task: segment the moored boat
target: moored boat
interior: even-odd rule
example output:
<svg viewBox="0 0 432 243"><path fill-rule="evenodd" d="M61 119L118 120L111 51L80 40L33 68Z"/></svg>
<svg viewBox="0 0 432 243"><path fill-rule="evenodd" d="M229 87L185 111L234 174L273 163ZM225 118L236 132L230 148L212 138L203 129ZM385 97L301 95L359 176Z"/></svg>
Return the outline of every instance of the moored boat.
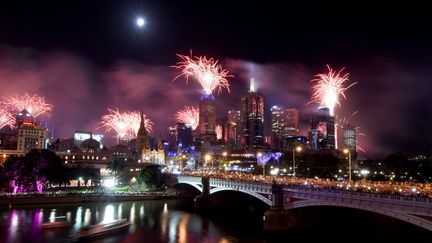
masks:
<svg viewBox="0 0 432 243"><path fill-rule="evenodd" d="M129 228L131 224L127 219L118 219L120 220L115 220L107 223L103 223L99 224L86 226L81 228L78 233L77 238L80 239L84 239L96 237L119 231Z"/></svg>
<svg viewBox="0 0 432 243"><path fill-rule="evenodd" d="M65 221L66 217L64 216L57 216L59 217L54 217L54 221L56 219L64 219L64 220L48 222L41 224L40 227L42 229L51 229L58 228L67 227L71 225L69 222Z"/></svg>
<svg viewBox="0 0 432 243"><path fill-rule="evenodd" d="M40 228L43 229L51 229L56 228L67 227L71 225L69 222L55 221L53 222L49 222L41 224Z"/></svg>

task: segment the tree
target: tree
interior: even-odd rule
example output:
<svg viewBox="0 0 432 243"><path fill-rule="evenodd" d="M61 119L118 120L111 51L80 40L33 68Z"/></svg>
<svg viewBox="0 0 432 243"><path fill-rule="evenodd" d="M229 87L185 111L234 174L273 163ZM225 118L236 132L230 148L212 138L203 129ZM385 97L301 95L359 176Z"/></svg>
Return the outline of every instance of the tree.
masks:
<svg viewBox="0 0 432 243"><path fill-rule="evenodd" d="M72 179L68 172L68 168L64 165L62 161L54 152L47 150L38 150L34 149L29 152L25 156L26 161L30 162L40 167L38 172L41 176L45 177L49 184L67 184Z"/></svg>
<svg viewBox="0 0 432 243"><path fill-rule="evenodd" d="M72 168L71 169L70 174L73 176L71 177L78 180L78 185L80 185L79 177L80 179L81 177L84 181L84 184L87 184L88 180L96 181L100 180L100 171L97 169L90 168L81 163L75 163L74 167Z"/></svg>
<svg viewBox="0 0 432 243"><path fill-rule="evenodd" d="M408 161L407 157L402 154L398 152L399 153L394 153L387 156L382 162L386 172L393 172L395 176L394 180L398 181L402 181L407 178L407 174L404 174L409 172L408 163L407 164Z"/></svg>
<svg viewBox="0 0 432 243"><path fill-rule="evenodd" d="M158 165L150 165L146 167L140 172L140 173L138 177L137 183L144 185L147 188L151 190L157 189L162 187L163 185L163 177L161 171L161 167Z"/></svg>
<svg viewBox="0 0 432 243"><path fill-rule="evenodd" d="M337 157L333 153L329 152L321 152L317 153L303 153L296 157L296 162L299 174L305 176L309 177L313 177L317 176L320 178L332 178L336 174L337 170L337 166L339 161Z"/></svg>
<svg viewBox="0 0 432 243"><path fill-rule="evenodd" d="M114 174L115 179L117 180L119 179L118 177L120 173L125 167L125 162L124 158L118 157L117 158L113 158L113 159L109 165L108 165L107 169L111 170Z"/></svg>
<svg viewBox="0 0 432 243"><path fill-rule="evenodd" d="M70 178L67 175L67 169L63 164L60 158L54 153L48 150L32 150L23 157L10 156L5 162L1 170L1 175L10 188L12 192L32 191L37 190L41 192L46 182L53 183L64 183L68 182Z"/></svg>

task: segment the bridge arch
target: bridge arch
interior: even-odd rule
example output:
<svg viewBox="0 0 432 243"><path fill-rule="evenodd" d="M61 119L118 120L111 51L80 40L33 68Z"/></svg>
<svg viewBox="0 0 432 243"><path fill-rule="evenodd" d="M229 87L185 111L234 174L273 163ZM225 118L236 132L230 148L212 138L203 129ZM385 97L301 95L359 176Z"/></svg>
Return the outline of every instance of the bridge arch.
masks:
<svg viewBox="0 0 432 243"><path fill-rule="evenodd" d="M241 190L243 189L225 188L218 187L210 190L209 195L213 194L217 192L224 191L236 191L244 193L256 198L264 203L269 206L272 206L272 200L269 199L255 192L251 191Z"/></svg>
<svg viewBox="0 0 432 243"><path fill-rule="evenodd" d="M383 215L403 221L431 231L432 231L432 222L428 220L411 214L403 213L391 210L374 207L367 206L363 205L357 205L340 202L336 202L316 200L309 201L300 201L291 203L287 209L291 209L308 207L319 206L330 206L347 208L358 209L364 211L376 213Z"/></svg>
<svg viewBox="0 0 432 243"><path fill-rule="evenodd" d="M189 185L195 188L200 192L201 192L203 191L201 186L194 183L184 182L179 182L177 183L176 184L176 185L180 185L182 184Z"/></svg>

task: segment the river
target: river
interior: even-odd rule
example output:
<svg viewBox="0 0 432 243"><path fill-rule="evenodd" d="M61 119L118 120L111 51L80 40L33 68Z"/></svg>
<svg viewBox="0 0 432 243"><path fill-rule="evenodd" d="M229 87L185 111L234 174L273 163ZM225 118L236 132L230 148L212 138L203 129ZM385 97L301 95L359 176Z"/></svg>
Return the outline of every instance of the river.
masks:
<svg viewBox="0 0 432 243"><path fill-rule="evenodd" d="M222 243L235 242L296 242L303 241L326 242L346 242L360 240L367 242L371 240L397 241L410 239L419 242L430 242L429 232L415 227L386 218L382 219L367 217L358 217L357 213L348 217L356 217L349 223L336 223L346 219L346 212L340 212L335 215L332 223L306 229L301 229L280 234L270 234L261 231L262 221L259 217L232 212L216 217L201 216L193 212L193 200L185 199L177 200L161 200L87 203L81 204L36 205L7 208L0 208L0 236L1 242L13 243L18 242L30 243L35 242L73 242L73 237L82 226L123 218L129 219L132 224L128 230L92 240L91 242L176 242L182 243L189 242L218 242ZM72 224L69 228L45 230L39 229L42 223L57 220L59 216L65 216L65 220ZM381 229L376 230L377 225L386 225ZM327 212L329 216L335 212ZM311 213L302 213L306 216Z"/></svg>

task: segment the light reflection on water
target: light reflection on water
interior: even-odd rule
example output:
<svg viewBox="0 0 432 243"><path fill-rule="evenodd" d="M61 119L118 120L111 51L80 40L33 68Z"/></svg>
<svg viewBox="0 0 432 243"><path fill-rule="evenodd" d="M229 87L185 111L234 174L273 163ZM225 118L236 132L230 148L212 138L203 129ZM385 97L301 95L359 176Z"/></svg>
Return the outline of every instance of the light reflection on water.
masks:
<svg viewBox="0 0 432 243"><path fill-rule="evenodd" d="M104 210L104 216L102 222L102 223L106 223L110 222L114 220L114 206L111 204L110 204L106 206Z"/></svg>
<svg viewBox="0 0 432 243"><path fill-rule="evenodd" d="M340 219L328 225L319 225L319 229L290 232L286 235L273 239L271 235L263 235L259 229L254 227L256 222L246 218L248 214L240 216L234 213L221 215L225 220L218 224L208 219L192 213L192 200L167 200L163 201L142 201L115 203L100 202L96 203L68 204L40 206L28 206L8 208L0 208L0 242L4 243L27 242L25 243L54 242L59 243L72 242L70 235L75 235L80 228L87 225L96 224L126 217L131 223L130 229L105 236L92 242L123 242L127 243L136 242L177 242L181 243L190 242L216 242L220 243L241 242L293 242L302 241L306 241L323 242L334 238L334 229L341 227L345 230L354 230L358 228L346 223L334 225ZM420 239L427 234L423 231L410 229L404 230L406 226L400 226L395 230L393 221L379 218L380 225L390 225L391 227L385 228L382 234L373 231L374 227L366 228L370 236L367 241L373 241L377 235L381 237L388 237L399 232L403 232L396 236L402 239ZM50 230L41 230L40 225L51 220L56 216L65 216L64 220L70 223L72 227ZM358 225L365 227L371 224L368 216L358 221ZM347 211L343 211L333 218L346 217ZM361 213L349 214L353 218L360 219ZM411 234L403 235L406 232Z"/></svg>
<svg viewBox="0 0 432 243"><path fill-rule="evenodd" d="M125 242L134 242L146 239L146 242L177 242L181 243L190 242L199 242L203 240L209 242L217 242L223 238L221 231L216 231L214 235L210 236L203 236L201 230L194 229L196 226L191 227L190 221L193 220L193 224L201 224L202 221L199 216L181 210L183 206L176 205L179 203L171 199L170 201L144 201L113 203L95 203L43 206L28 206L21 208L17 208L10 210L4 209L0 209L0 215L4 222L0 222L0 239L7 239L7 242L68 242L72 241L71 235L75 235L81 227L92 224L111 221L122 218L127 218L131 223L130 228L124 232L120 232L98 239L98 242L115 242L125 240ZM72 226L68 228L45 230L40 230L40 225L45 222L51 222L59 219L55 216L67 216L61 219L69 222ZM102 216L98 220L98 215Z"/></svg>

